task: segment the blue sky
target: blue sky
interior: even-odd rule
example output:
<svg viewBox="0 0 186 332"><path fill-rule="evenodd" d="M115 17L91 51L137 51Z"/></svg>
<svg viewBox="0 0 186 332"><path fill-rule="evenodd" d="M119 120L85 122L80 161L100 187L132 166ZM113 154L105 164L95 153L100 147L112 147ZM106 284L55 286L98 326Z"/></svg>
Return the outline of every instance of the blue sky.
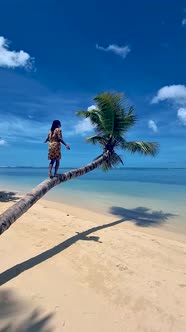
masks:
<svg viewBox="0 0 186 332"><path fill-rule="evenodd" d="M156 141L160 143L160 152L156 158L120 153L123 157L126 166L153 167L184 167L186 163L186 64L186 1L179 0L149 1L121 1L92 0L86 1L34 0L30 1L18 0L2 0L0 14L0 161L0 165L47 166L47 145L42 143L54 119L61 119L64 140L72 146L70 151L63 150L62 166L79 166L90 161L101 152L99 148L85 144L83 139L91 134L90 125L75 116L75 110L86 109L93 104L93 97L98 93L104 91L113 91L124 92L129 104L134 105L139 121L127 136L127 140L139 140Z"/></svg>

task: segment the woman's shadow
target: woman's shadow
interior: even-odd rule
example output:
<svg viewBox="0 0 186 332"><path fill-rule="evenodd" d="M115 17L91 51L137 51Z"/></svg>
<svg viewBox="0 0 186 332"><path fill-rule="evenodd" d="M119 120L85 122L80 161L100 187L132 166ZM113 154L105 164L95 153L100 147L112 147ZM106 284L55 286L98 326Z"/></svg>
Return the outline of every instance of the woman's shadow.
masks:
<svg viewBox="0 0 186 332"><path fill-rule="evenodd" d="M144 227L155 225L160 225L166 222L170 218L176 216L170 213L165 213L162 211L151 211L150 209L143 207L139 207L132 209L127 209L120 207L112 207L110 212L114 215L120 216L120 219L113 222L97 226L76 234L63 242L44 252L10 268L0 274L0 286L6 283L12 279L16 277L23 272L30 269L39 264L53 257L69 247L78 241L83 240L89 241L93 241L101 243L99 240L99 236L88 236L91 234L99 231L100 230L116 226L126 221L130 221L134 222L137 226Z"/></svg>

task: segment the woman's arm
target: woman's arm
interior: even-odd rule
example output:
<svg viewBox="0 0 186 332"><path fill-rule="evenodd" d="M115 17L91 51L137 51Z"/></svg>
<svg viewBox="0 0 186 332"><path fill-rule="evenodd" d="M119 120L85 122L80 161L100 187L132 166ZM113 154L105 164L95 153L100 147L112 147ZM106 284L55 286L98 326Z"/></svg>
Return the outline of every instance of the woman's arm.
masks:
<svg viewBox="0 0 186 332"><path fill-rule="evenodd" d="M63 139L61 130L58 131L58 136L60 143L63 143L61 144L65 145L66 149L70 150L70 146L68 144L67 145Z"/></svg>
<svg viewBox="0 0 186 332"><path fill-rule="evenodd" d="M65 147L69 150L70 150L70 146L69 145L65 143L63 139L60 139L60 141L64 146L65 144Z"/></svg>
<svg viewBox="0 0 186 332"><path fill-rule="evenodd" d="M47 143L49 140L49 134L44 142L45 143Z"/></svg>

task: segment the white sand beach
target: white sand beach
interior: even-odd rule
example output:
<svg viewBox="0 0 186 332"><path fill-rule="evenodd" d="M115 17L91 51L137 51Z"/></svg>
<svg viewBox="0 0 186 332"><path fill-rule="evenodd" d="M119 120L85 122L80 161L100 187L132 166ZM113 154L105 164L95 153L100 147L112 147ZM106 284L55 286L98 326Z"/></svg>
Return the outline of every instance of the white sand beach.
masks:
<svg viewBox="0 0 186 332"><path fill-rule="evenodd" d="M181 235L171 235L158 228L141 228L130 223L125 222L118 216L106 216L83 209L44 200L40 200L7 231L0 237L0 331L21 332L25 331L60 332L94 332L142 332L182 332L186 331L186 242ZM0 214L14 202L7 200L0 202Z"/></svg>

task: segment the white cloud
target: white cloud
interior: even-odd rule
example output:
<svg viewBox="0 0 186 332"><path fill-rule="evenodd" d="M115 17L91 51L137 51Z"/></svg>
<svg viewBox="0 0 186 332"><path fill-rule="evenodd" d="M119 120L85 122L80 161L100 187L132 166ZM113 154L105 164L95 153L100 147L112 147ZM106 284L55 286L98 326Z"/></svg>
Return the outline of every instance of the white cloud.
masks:
<svg viewBox="0 0 186 332"><path fill-rule="evenodd" d="M171 101L174 105L179 106L177 105L181 106L177 111L177 116L180 121L182 125L186 126L186 86L184 85L172 85L170 86L166 86L162 88L157 92L156 96L152 99L151 103L154 104L158 103L161 101L167 101L165 100Z"/></svg>
<svg viewBox="0 0 186 332"><path fill-rule="evenodd" d="M158 130L157 125L154 120L149 120L148 123L148 127L154 131L156 133Z"/></svg>
<svg viewBox="0 0 186 332"><path fill-rule="evenodd" d="M84 119L80 121L79 121L77 125L75 125L75 133L78 134L84 135L85 134L88 132L92 131L93 129L93 127L89 119L90 118L86 118Z"/></svg>
<svg viewBox="0 0 186 332"><path fill-rule="evenodd" d="M172 86L167 86L163 87L157 92L156 96L152 99L151 103L154 104L158 103L158 102L166 100L170 100L178 104L182 104L182 103L186 102L186 86L182 85L170 85Z"/></svg>
<svg viewBox="0 0 186 332"><path fill-rule="evenodd" d="M76 124L74 128L75 128L75 133L78 134L84 135L89 132L91 132L94 128L89 119L90 118L86 118L82 120L81 120ZM87 108L88 112L89 111L96 109L96 106L94 105L92 105Z"/></svg>
<svg viewBox="0 0 186 332"><path fill-rule="evenodd" d="M179 119L182 124L186 126L186 108L179 108L177 112L178 119Z"/></svg>
<svg viewBox="0 0 186 332"><path fill-rule="evenodd" d="M29 68L29 70L32 66L32 59L29 54L21 50L17 52L15 51L10 51L8 41L2 36L0 36L0 67L6 67L11 68L20 67Z"/></svg>
<svg viewBox="0 0 186 332"><path fill-rule="evenodd" d="M99 50L107 52L111 52L119 56L121 56L124 60L128 54L131 50L129 46L128 45L124 46L119 46L114 44L110 45L109 46L105 48L101 46L100 47L97 43L96 48Z"/></svg>
<svg viewBox="0 0 186 332"><path fill-rule="evenodd" d="M98 108L94 105L90 105L92 106L89 106L87 110L89 111L94 110L96 110Z"/></svg>
<svg viewBox="0 0 186 332"><path fill-rule="evenodd" d="M26 141L28 139L33 139L33 141L42 143L45 138L47 135L50 128L50 123L42 123L33 120L25 119L13 116L9 116L9 117L2 120L1 119L0 126L0 132L4 138L4 140L7 140L13 142L18 140L22 140Z"/></svg>
<svg viewBox="0 0 186 332"><path fill-rule="evenodd" d="M4 139L0 138L0 146L4 146L8 144L7 143Z"/></svg>
<svg viewBox="0 0 186 332"><path fill-rule="evenodd" d="M182 21L182 26L185 26L186 24L186 19L185 17Z"/></svg>

